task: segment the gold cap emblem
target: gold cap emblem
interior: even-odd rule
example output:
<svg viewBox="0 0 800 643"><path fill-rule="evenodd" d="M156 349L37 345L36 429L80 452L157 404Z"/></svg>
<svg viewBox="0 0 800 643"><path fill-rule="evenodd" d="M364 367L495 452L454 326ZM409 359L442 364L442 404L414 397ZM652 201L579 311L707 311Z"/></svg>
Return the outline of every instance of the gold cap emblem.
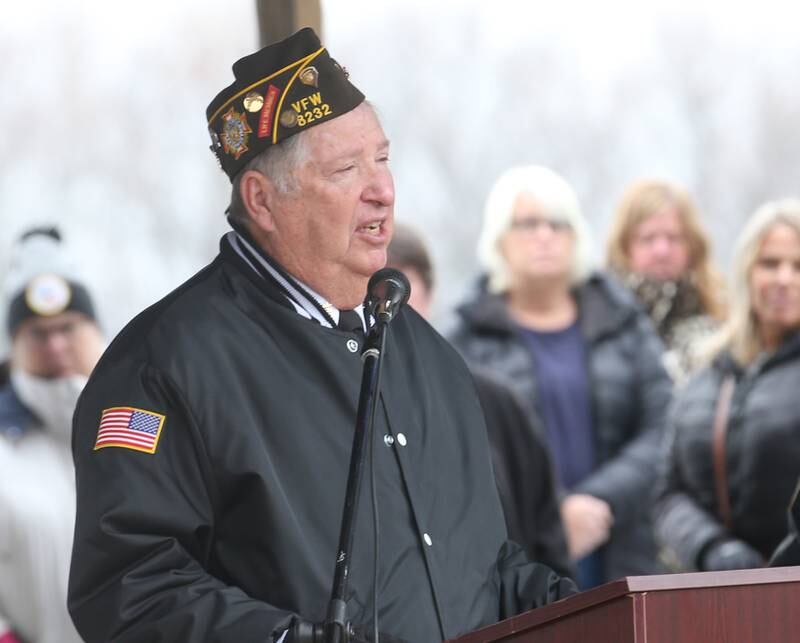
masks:
<svg viewBox="0 0 800 643"><path fill-rule="evenodd" d="M243 100L243 104L245 109L250 112L255 112L259 111L262 107L264 103L264 99L262 95L254 91L247 94Z"/></svg>
<svg viewBox="0 0 800 643"><path fill-rule="evenodd" d="M300 81L304 84L308 86L318 87L318 70L313 66L308 66L300 72L299 77Z"/></svg>
<svg viewBox="0 0 800 643"><path fill-rule="evenodd" d="M222 117L223 121L221 140L225 153L233 155L237 161L243 153L249 150L247 145L248 141L248 136L252 131L244 114L236 112L232 106Z"/></svg>
<svg viewBox="0 0 800 643"><path fill-rule="evenodd" d="M291 128L295 127L297 124L297 117L296 113L292 110L285 110L280 116L280 122L284 127Z"/></svg>

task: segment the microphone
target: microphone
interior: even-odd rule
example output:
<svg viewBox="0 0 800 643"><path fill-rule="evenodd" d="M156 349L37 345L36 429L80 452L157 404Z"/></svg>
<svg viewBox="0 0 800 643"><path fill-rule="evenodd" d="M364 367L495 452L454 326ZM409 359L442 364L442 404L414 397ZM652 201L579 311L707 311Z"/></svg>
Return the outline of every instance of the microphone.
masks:
<svg viewBox="0 0 800 643"><path fill-rule="evenodd" d="M408 300L411 288L408 279L401 271L391 268L384 268L374 273L369 281L366 308L378 322L389 323Z"/></svg>

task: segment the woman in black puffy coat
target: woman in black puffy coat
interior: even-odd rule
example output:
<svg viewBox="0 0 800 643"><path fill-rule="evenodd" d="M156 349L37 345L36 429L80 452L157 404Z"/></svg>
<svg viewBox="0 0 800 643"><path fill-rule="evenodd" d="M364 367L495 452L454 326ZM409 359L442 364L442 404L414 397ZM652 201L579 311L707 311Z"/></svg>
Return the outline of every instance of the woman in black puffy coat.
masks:
<svg viewBox="0 0 800 643"><path fill-rule="evenodd" d="M487 200L480 252L488 276L474 298L459 308L459 324L450 338L468 362L502 376L528 408L534 426L542 427L560 489L560 508L573 560L577 563L579 586L586 588L622 576L659 572L647 491L654 485L657 460L672 384L661 363L662 346L647 316L639 309L630 293L606 276L589 272L588 234L576 195L564 179L547 168L532 166L511 169L498 179Z"/></svg>
<svg viewBox="0 0 800 643"><path fill-rule="evenodd" d="M720 336L711 363L686 385L675 401L667 439L669 459L658 489L655 516L658 539L682 568L705 570L735 569L762 566L787 532L786 512L800 473L800 260L800 200L784 200L765 204L754 214L741 235L736 252L731 317Z"/></svg>

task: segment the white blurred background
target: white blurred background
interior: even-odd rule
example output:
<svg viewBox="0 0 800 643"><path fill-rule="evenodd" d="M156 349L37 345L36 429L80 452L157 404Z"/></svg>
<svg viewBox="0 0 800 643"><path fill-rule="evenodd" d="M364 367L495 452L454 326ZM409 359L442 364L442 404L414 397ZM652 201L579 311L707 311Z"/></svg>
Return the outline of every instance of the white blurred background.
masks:
<svg viewBox="0 0 800 643"><path fill-rule="evenodd" d="M800 4L767 0L757 3L608 1L604 3L481 0L322 0L324 43L378 108L392 142L392 160L397 186L397 219L417 226L430 245L440 279L436 320L442 325L479 270L473 254L486 193L497 175L512 164L541 163L563 174L576 188L595 233L598 260L602 258L607 226L616 202L627 183L641 176L660 176L686 185L699 203L721 267L727 270L732 242L747 215L763 200L800 193L800 39L796 38ZM224 232L229 186L209 150L204 107L231 79L230 64L258 47L255 0L139 0L135 3L94 0L74 0L70 3L0 0L0 278L13 240L32 224L57 223L80 260L109 334L210 261Z"/></svg>

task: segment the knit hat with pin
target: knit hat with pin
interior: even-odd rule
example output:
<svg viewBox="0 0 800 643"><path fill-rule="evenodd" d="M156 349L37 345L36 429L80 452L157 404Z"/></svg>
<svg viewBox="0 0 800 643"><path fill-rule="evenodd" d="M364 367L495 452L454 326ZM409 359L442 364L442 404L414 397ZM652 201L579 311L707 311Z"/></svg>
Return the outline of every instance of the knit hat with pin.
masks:
<svg viewBox="0 0 800 643"><path fill-rule="evenodd" d="M51 317L69 311L79 312L96 321L95 311L89 292L79 278L74 266L68 259L60 232L54 227L37 227L24 232L11 251L11 260L5 279L5 292L7 328L9 336L13 338L21 323L32 316Z"/></svg>

